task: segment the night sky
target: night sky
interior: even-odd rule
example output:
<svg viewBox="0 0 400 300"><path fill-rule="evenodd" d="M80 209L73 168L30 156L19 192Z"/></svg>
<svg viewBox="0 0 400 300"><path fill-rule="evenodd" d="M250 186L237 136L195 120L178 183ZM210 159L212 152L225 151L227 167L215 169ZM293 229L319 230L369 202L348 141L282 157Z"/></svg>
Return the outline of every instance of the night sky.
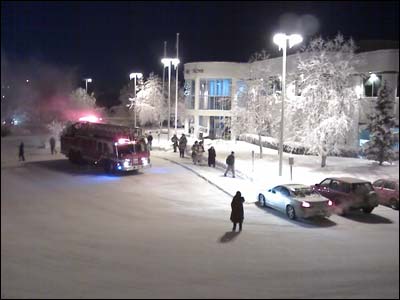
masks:
<svg viewBox="0 0 400 300"><path fill-rule="evenodd" d="M398 40L399 28L399 1L353 2L349 1L331 2L296 1L292 2L248 2L191 2L120 2L116 1L100 2L22 2L1 1L1 30L2 52L9 61L24 61L33 58L57 66L77 67L78 76L93 78L92 88L99 94L106 92L116 94L127 81L130 71L143 72L146 76L152 71L162 75L162 68L160 60L163 55L163 41L168 41L168 56L176 56L175 43L176 33L180 32L180 58L183 63L197 61L227 61L246 62L253 52L265 49L273 56L278 55L276 47L272 43L272 35L280 29L299 30L307 40L314 36L332 37L339 31L346 37L353 37L356 41L363 40Z"/></svg>

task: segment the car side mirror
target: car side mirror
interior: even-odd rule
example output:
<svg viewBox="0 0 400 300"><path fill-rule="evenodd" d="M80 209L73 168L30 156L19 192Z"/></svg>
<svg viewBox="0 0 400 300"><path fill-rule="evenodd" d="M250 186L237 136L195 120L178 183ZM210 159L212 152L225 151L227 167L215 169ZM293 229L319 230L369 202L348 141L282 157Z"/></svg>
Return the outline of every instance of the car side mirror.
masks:
<svg viewBox="0 0 400 300"><path fill-rule="evenodd" d="M316 185L315 183L315 187L319 187L321 185L317 183Z"/></svg>
<svg viewBox="0 0 400 300"><path fill-rule="evenodd" d="M274 190L271 191L273 192L271 193L276 194L276 191Z"/></svg>

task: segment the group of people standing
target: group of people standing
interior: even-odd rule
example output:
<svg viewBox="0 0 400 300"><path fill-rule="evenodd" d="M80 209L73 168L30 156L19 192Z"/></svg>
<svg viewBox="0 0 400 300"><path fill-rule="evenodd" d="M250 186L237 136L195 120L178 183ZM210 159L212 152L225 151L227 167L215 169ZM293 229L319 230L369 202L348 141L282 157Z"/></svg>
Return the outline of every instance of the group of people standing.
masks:
<svg viewBox="0 0 400 300"><path fill-rule="evenodd" d="M199 141L195 141L191 148L191 157L194 165L201 164L203 160L203 156L205 151L204 144L203 140ZM187 144L187 139L184 133L179 140L175 133L171 139L173 146L174 152L177 152L177 149L179 149L180 157L184 159L184 156ZM231 171L232 173L232 177L235 178L235 170L234 165L235 161L234 152L232 151L230 155L226 158L226 162L227 166L224 176L226 177L228 172ZM216 164L216 149L212 146L208 150L208 166L211 167L211 166L215 168Z"/></svg>
<svg viewBox="0 0 400 300"><path fill-rule="evenodd" d="M173 136L171 139L171 140L173 143L174 152L177 152L177 149L179 149L180 157L183 158L184 158L185 151L187 144L187 139L185 135L185 134L182 133L181 137L178 139L177 135L175 133Z"/></svg>

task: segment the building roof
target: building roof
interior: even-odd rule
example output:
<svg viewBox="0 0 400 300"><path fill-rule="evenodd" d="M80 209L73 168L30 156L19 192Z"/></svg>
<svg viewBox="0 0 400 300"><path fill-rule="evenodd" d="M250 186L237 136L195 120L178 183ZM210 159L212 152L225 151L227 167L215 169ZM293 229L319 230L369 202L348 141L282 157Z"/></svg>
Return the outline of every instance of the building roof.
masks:
<svg viewBox="0 0 400 300"><path fill-rule="evenodd" d="M357 47L356 53L360 53L365 52L380 50L389 49L399 49L399 41L389 40L361 40L355 42Z"/></svg>

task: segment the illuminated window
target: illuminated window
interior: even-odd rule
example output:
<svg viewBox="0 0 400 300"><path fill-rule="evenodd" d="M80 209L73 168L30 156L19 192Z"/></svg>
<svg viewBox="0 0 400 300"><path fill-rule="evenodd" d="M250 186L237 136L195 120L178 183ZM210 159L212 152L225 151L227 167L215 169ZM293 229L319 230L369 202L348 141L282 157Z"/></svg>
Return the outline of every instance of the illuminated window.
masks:
<svg viewBox="0 0 400 300"><path fill-rule="evenodd" d="M245 81L241 80L240 79L237 83L236 88L237 86L236 94L237 92L237 103L238 107L244 107L246 106L246 102L247 86Z"/></svg>
<svg viewBox="0 0 400 300"><path fill-rule="evenodd" d="M193 80L186 80L185 83L184 87L185 103L187 109L194 109L195 107L195 81Z"/></svg>
<svg viewBox="0 0 400 300"><path fill-rule="evenodd" d="M276 76L269 78L268 91L268 95L275 94L282 91L282 83L280 78Z"/></svg>
<svg viewBox="0 0 400 300"><path fill-rule="evenodd" d="M231 110L231 89L232 83L231 79L201 79L200 82L200 109L217 110Z"/></svg>
<svg viewBox="0 0 400 300"><path fill-rule="evenodd" d="M371 74L368 78L364 79L364 89L365 97L376 97L381 86L382 80L382 75L379 75Z"/></svg>

